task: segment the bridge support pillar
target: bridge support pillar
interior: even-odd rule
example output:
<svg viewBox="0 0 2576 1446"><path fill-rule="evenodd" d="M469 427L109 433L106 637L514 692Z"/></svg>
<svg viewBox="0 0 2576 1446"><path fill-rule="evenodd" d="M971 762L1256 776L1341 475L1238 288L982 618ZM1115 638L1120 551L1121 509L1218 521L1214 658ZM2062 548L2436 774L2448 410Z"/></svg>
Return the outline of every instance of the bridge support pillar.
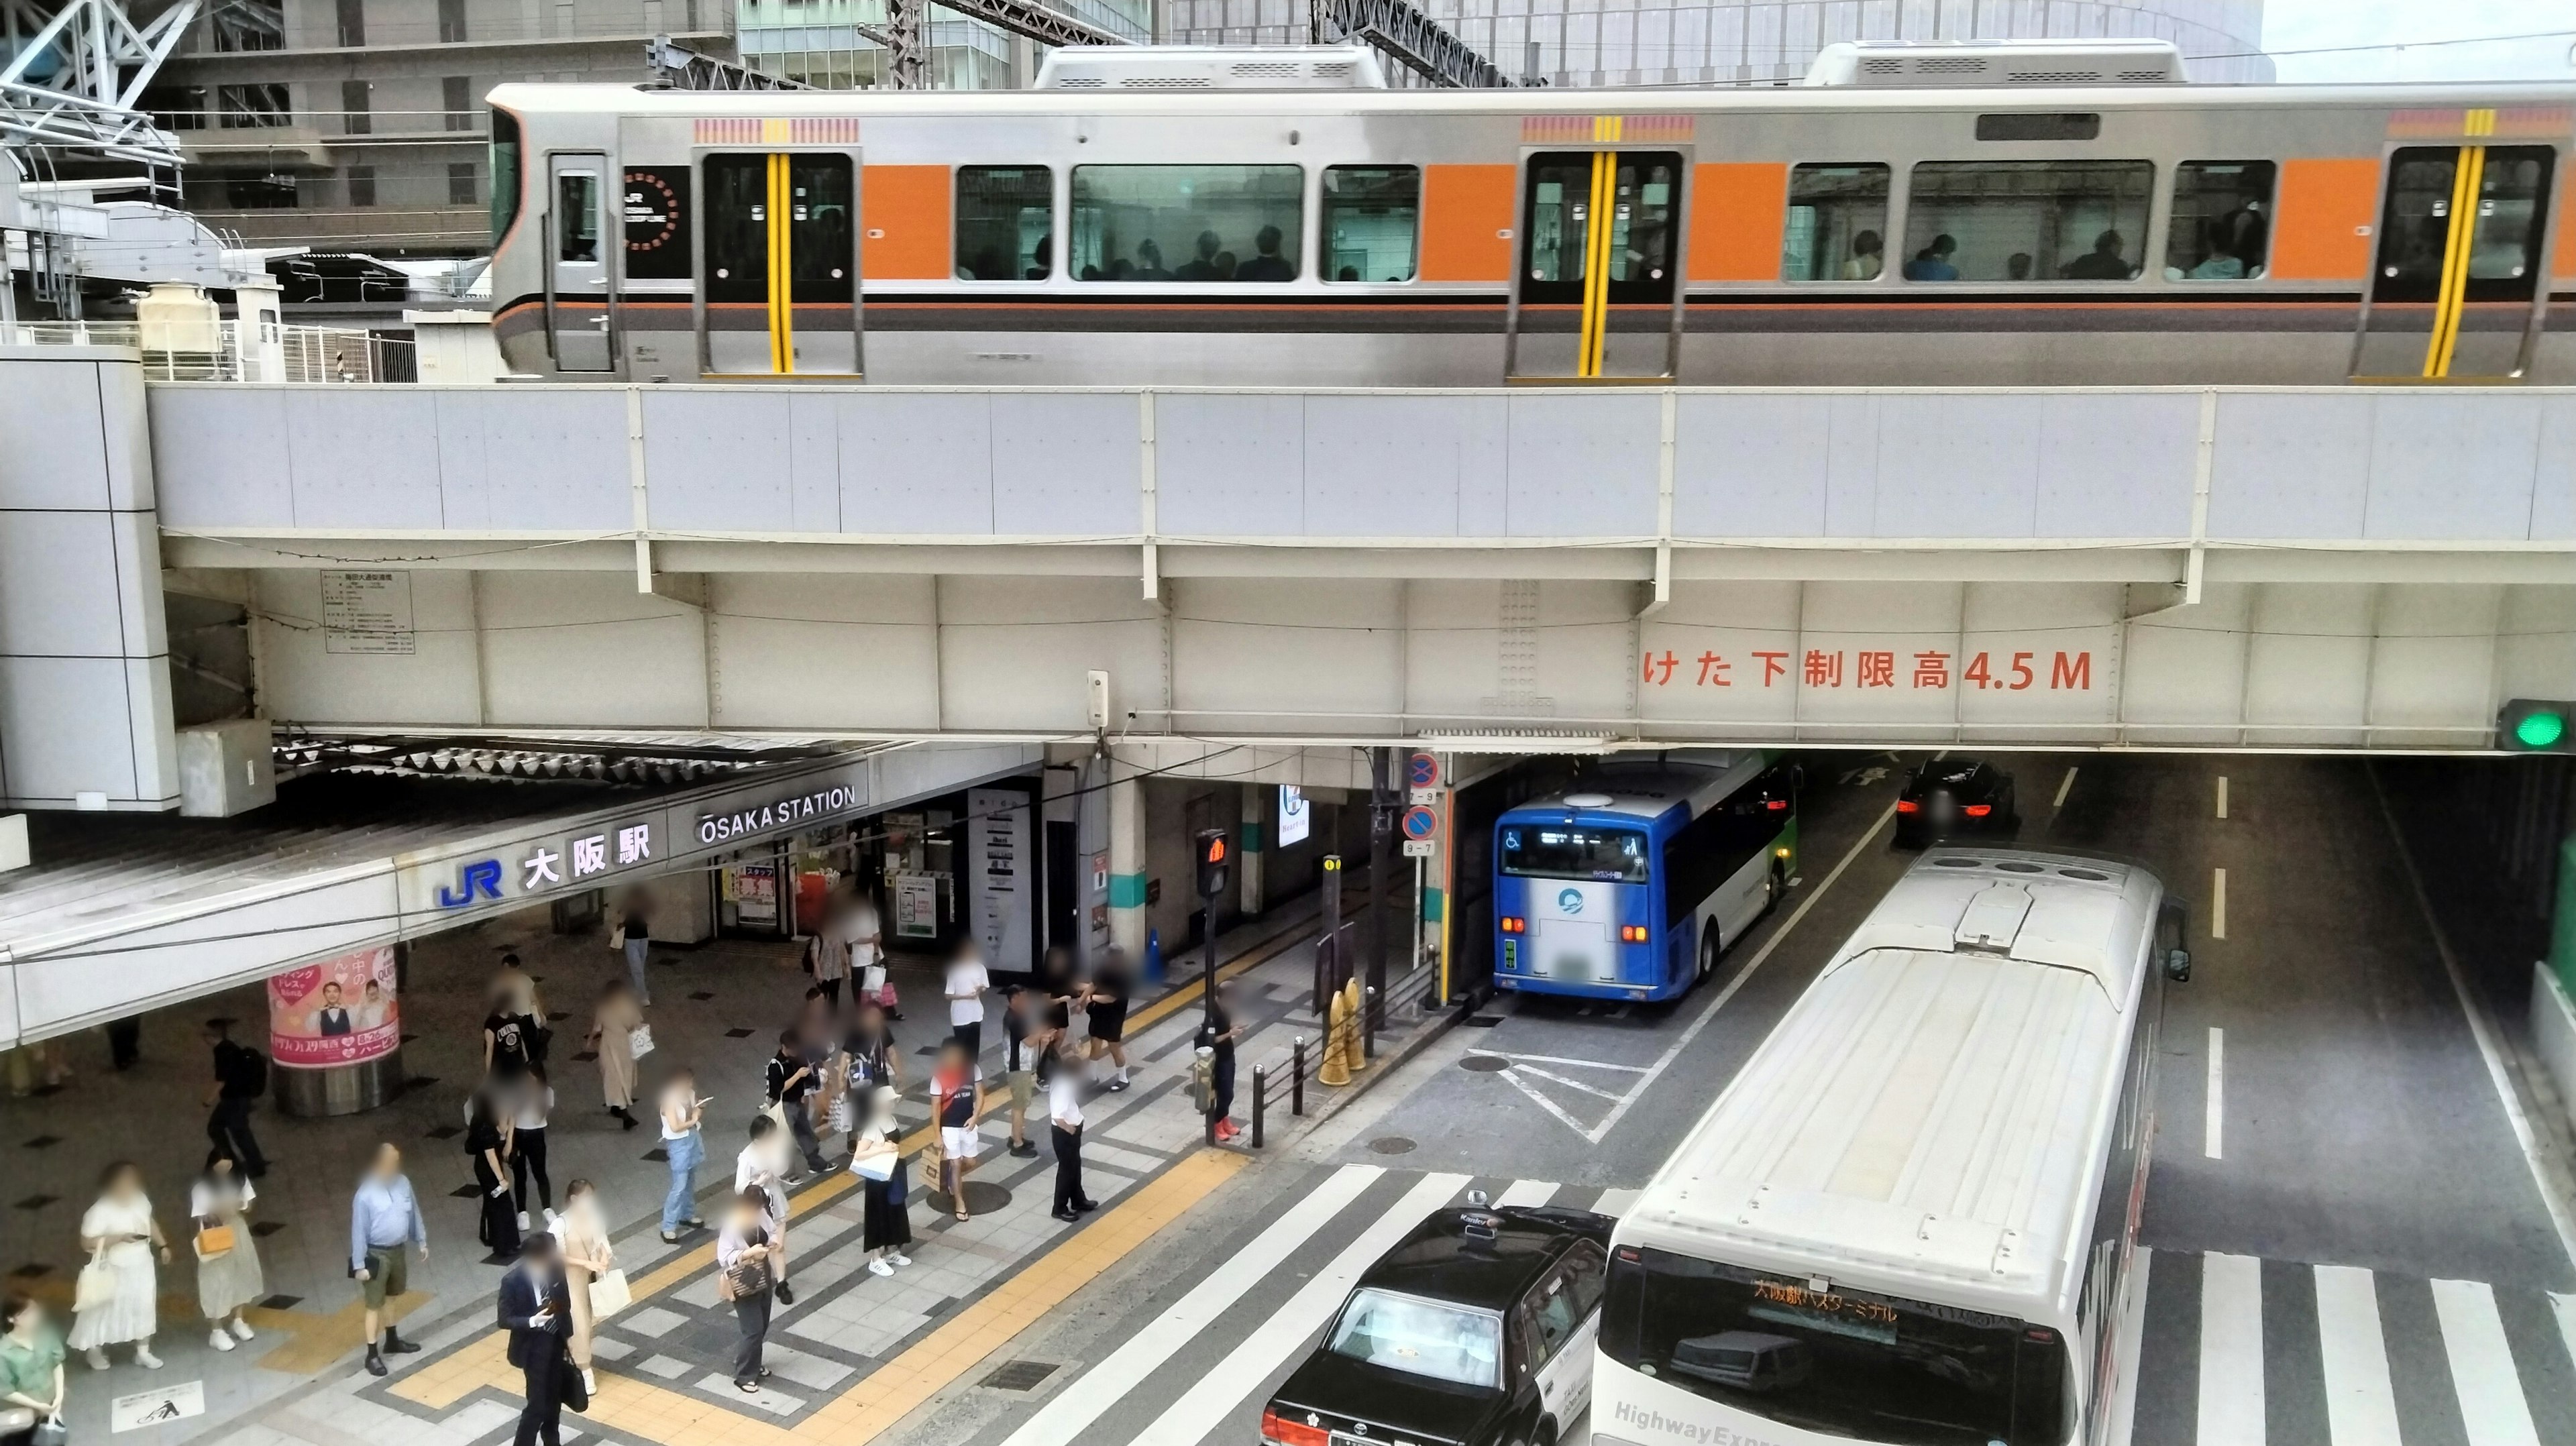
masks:
<svg viewBox="0 0 2576 1446"><path fill-rule="evenodd" d="M1135 768L1112 753L1107 762L1109 781L1109 891L1110 943L1128 955L1132 967L1143 959L1147 930L1146 825L1142 784Z"/></svg>

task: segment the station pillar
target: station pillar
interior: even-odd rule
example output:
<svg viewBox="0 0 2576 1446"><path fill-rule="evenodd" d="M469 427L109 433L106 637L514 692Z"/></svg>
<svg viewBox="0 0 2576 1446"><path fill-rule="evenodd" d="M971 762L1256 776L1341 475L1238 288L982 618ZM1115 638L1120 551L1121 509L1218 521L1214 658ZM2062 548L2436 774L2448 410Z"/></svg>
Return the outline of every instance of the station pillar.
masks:
<svg viewBox="0 0 2576 1446"><path fill-rule="evenodd" d="M1133 964L1142 963L1147 933L1147 873L1143 788L1132 767L1119 760L1113 752L1109 760L1109 908L1111 945L1125 953Z"/></svg>
<svg viewBox="0 0 2576 1446"><path fill-rule="evenodd" d="M1240 913L1247 918L1257 917L1264 908L1263 860L1266 817L1264 805L1265 786L1248 782L1239 786L1241 823L1238 853Z"/></svg>
<svg viewBox="0 0 2576 1446"><path fill-rule="evenodd" d="M290 1116L323 1117L365 1112L392 1100L407 1080L402 1059L401 987L404 973L398 962L399 945L381 945L339 955L273 976L268 983L271 1090L281 1110Z"/></svg>

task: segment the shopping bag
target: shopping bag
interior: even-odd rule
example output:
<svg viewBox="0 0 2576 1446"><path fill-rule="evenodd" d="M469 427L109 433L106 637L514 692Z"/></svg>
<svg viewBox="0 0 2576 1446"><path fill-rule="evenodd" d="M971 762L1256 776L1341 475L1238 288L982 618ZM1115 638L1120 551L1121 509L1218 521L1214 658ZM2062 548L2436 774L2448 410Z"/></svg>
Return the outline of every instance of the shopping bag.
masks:
<svg viewBox="0 0 2576 1446"><path fill-rule="evenodd" d="M869 964L862 974L861 989L863 996L882 999L887 987L886 967L878 964Z"/></svg>
<svg viewBox="0 0 2576 1446"><path fill-rule="evenodd" d="M867 1179L882 1182L892 1180L900 1167L900 1153L893 1148L853 1157L852 1169Z"/></svg>
<svg viewBox="0 0 2576 1446"><path fill-rule="evenodd" d="M228 1254L236 1247L235 1232L228 1226L219 1224L201 1228L197 1235L195 1245L196 1253L200 1259L212 1259Z"/></svg>
<svg viewBox="0 0 2576 1446"><path fill-rule="evenodd" d="M117 1273L115 1268L105 1263L102 1252L94 1253L78 1274L73 1309L78 1313L104 1308L112 1302L117 1292Z"/></svg>
<svg viewBox="0 0 2576 1446"><path fill-rule="evenodd" d="M640 1060L651 1053L656 1047L649 1024L639 1024L630 1030L628 1036L631 1059Z"/></svg>
<svg viewBox="0 0 2576 1446"><path fill-rule="evenodd" d="M625 941L625 928L622 922L611 928L608 937L608 946L611 951L622 951Z"/></svg>
<svg viewBox="0 0 2576 1446"><path fill-rule="evenodd" d="M631 1304L631 1292L625 1272L621 1269L611 1269L593 1280L588 1287L591 1309L595 1319L611 1316Z"/></svg>
<svg viewBox="0 0 2576 1446"><path fill-rule="evenodd" d="M845 1091L832 1094L828 1112L827 1128L831 1133L846 1134L853 1128L851 1098Z"/></svg>

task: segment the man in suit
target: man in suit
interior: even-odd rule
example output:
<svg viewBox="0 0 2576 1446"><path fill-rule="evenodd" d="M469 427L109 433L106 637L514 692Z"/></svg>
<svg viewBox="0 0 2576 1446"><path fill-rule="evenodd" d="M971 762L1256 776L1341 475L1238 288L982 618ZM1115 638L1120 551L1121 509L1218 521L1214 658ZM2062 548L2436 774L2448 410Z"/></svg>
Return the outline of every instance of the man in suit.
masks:
<svg viewBox="0 0 2576 1446"><path fill-rule="evenodd" d="M507 1361L523 1371L525 1404L518 1423L514 1446L558 1446L568 1338L572 1327L568 1292L554 1237L546 1232L530 1235L519 1259L504 1275L498 1296L498 1325L509 1332Z"/></svg>
<svg viewBox="0 0 2576 1446"><path fill-rule="evenodd" d="M327 1037L348 1035L352 1032L349 1012L344 1005L341 986L334 980L325 984L322 990L322 1006L316 1014L316 1033Z"/></svg>

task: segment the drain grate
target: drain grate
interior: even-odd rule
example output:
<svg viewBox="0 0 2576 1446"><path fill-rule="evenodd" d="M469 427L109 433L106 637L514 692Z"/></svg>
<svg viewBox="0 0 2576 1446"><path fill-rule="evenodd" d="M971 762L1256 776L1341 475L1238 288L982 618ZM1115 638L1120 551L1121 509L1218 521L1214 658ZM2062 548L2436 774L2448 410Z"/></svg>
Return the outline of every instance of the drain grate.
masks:
<svg viewBox="0 0 2576 1446"><path fill-rule="evenodd" d="M1509 1062L1497 1056L1485 1055L1470 1055L1461 1060L1460 1067L1466 1071L1487 1073L1500 1072L1509 1068Z"/></svg>
<svg viewBox="0 0 2576 1446"><path fill-rule="evenodd" d="M979 1384L986 1387L1021 1392L1033 1389L1060 1368L1058 1364L1031 1360L1016 1360L1008 1362L986 1375Z"/></svg>
<svg viewBox="0 0 2576 1446"><path fill-rule="evenodd" d="M1503 1022L1503 1016L1474 1015L1467 1018L1464 1022L1468 1027L1479 1028L1492 1028Z"/></svg>
<svg viewBox="0 0 2576 1446"><path fill-rule="evenodd" d="M1409 1138L1397 1136L1386 1136L1370 1141L1368 1147L1372 1152L1388 1155L1398 1155L1413 1152L1417 1147L1417 1142Z"/></svg>

